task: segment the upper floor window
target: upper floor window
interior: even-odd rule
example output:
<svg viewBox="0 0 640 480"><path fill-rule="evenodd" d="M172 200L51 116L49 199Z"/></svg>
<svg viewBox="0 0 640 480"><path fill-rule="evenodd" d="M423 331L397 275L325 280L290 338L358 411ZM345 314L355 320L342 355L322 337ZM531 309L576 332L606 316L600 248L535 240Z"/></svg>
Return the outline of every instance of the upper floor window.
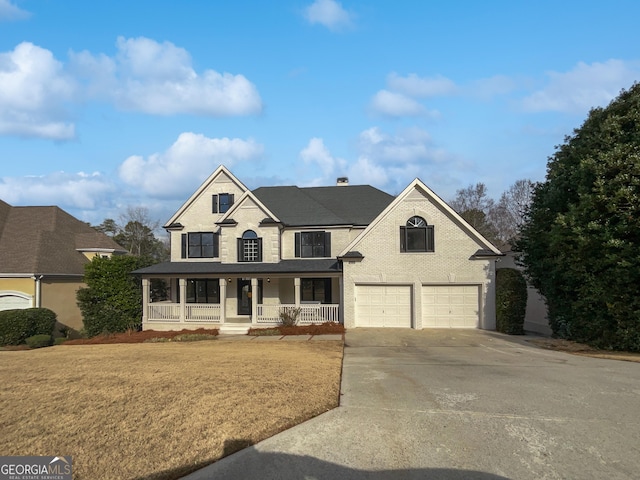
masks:
<svg viewBox="0 0 640 480"><path fill-rule="evenodd" d="M400 248L401 252L434 252L434 229L433 225L428 225L422 217L414 216L407 221L405 226L400 226Z"/></svg>
<svg viewBox="0 0 640 480"><path fill-rule="evenodd" d="M322 231L311 231L309 232L299 232L295 233L295 256L303 258L322 257L331 257L331 233Z"/></svg>
<svg viewBox="0 0 640 480"><path fill-rule="evenodd" d="M238 238L238 262L262 262L262 239L257 236L256 231L248 230L243 233L242 238Z"/></svg>
<svg viewBox="0 0 640 480"><path fill-rule="evenodd" d="M234 202L234 194L226 193L221 193L216 195L212 195L212 213L226 213L233 204Z"/></svg>
<svg viewBox="0 0 640 480"><path fill-rule="evenodd" d="M213 258L219 256L218 248L219 246L219 239L218 235L212 232L193 232L186 234L182 234L182 243L181 258Z"/></svg>

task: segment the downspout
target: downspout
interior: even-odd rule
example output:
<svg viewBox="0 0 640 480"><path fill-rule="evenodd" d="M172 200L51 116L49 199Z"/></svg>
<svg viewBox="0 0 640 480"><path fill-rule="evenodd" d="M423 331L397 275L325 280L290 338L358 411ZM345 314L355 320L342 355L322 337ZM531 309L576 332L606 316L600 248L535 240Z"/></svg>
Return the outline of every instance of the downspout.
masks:
<svg viewBox="0 0 640 480"><path fill-rule="evenodd" d="M41 308L41 281L44 275L35 275L32 277L35 281L35 303L34 307L37 308Z"/></svg>

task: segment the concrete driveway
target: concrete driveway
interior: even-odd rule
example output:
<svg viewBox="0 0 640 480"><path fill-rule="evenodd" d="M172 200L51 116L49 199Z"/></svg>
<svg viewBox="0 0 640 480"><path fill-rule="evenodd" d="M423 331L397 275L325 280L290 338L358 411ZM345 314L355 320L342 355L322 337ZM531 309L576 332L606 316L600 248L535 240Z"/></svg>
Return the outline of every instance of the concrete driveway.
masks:
<svg viewBox="0 0 640 480"><path fill-rule="evenodd" d="M447 479L578 479L637 479L640 471L640 364L582 357L539 349L526 343L524 338L472 330L396 330L358 329L347 332L340 407L222 460L190 476L189 480L214 478L237 479Z"/></svg>

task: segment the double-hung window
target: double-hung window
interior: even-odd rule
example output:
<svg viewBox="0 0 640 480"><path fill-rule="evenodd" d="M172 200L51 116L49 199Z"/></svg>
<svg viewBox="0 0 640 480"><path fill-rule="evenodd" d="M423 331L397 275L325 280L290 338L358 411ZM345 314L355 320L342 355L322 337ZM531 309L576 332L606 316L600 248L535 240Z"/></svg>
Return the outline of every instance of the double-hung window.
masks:
<svg viewBox="0 0 640 480"><path fill-rule="evenodd" d="M400 252L434 252L434 229L433 225L428 225L422 217L414 216L409 219L404 226L400 226Z"/></svg>
<svg viewBox="0 0 640 480"><path fill-rule="evenodd" d="M295 256L302 258L327 257L331 257L331 233L323 231L309 231L307 232L299 232L295 233Z"/></svg>
<svg viewBox="0 0 640 480"><path fill-rule="evenodd" d="M226 213L233 204L234 202L234 194L226 193L221 193L216 195L212 195L212 213Z"/></svg>
<svg viewBox="0 0 640 480"><path fill-rule="evenodd" d="M219 236L213 232L193 232L186 234L182 234L182 245L181 258L213 258L219 256L218 250L219 242Z"/></svg>
<svg viewBox="0 0 640 480"><path fill-rule="evenodd" d="M314 302L326 304L331 303L331 278L303 278L301 281L301 300L304 302Z"/></svg>

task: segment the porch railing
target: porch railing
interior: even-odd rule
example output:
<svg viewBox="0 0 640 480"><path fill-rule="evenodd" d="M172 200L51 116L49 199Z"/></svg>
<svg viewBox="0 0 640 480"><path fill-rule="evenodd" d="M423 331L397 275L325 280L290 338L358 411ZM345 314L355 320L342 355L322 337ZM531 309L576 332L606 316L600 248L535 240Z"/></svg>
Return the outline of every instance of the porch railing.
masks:
<svg viewBox="0 0 640 480"><path fill-rule="evenodd" d="M185 304L185 322L200 323L220 323L220 304ZM148 307L147 322L180 322L180 303L149 303Z"/></svg>
<svg viewBox="0 0 640 480"><path fill-rule="evenodd" d="M148 306L148 321L167 322L180 322L180 304L176 303L150 303Z"/></svg>
<svg viewBox="0 0 640 480"><path fill-rule="evenodd" d="M339 305L335 304L303 304L299 306L300 312L297 323L301 325L318 324L329 322L339 323ZM274 305L262 304L258 304L257 323L262 324L277 324L281 323L281 313L285 311L290 311L297 308L295 304L278 304Z"/></svg>
<svg viewBox="0 0 640 480"><path fill-rule="evenodd" d="M186 311L185 322L211 323L220 323L220 304L186 304Z"/></svg>

